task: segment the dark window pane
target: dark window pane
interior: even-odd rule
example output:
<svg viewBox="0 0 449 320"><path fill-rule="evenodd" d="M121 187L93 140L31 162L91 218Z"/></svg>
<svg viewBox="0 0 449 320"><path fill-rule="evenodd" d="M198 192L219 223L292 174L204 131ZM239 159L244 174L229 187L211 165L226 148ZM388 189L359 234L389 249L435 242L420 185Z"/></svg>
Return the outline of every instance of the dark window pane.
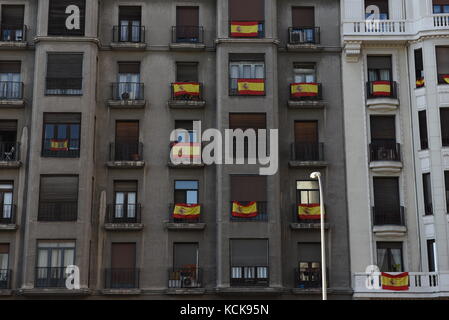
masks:
<svg viewBox="0 0 449 320"><path fill-rule="evenodd" d="M85 10L86 0L50 0L49 5L48 35L61 36L61 35L68 36L84 36L85 24ZM79 7L80 21L79 29L67 29L66 25L66 21L70 16L74 12L66 13L67 8L72 5Z"/></svg>
<svg viewBox="0 0 449 320"><path fill-rule="evenodd" d="M238 0L229 0L229 12L230 20L241 21L265 21L264 6L264 0L244 0L246 1Z"/></svg>
<svg viewBox="0 0 449 320"><path fill-rule="evenodd" d="M231 240L231 266L268 266L268 240L248 240Z"/></svg>
<svg viewBox="0 0 449 320"><path fill-rule="evenodd" d="M429 148L428 141L427 119L425 109L421 111L419 111L418 115L419 119L419 123L420 139L421 150L425 150Z"/></svg>
<svg viewBox="0 0 449 320"><path fill-rule="evenodd" d="M440 111L441 130L442 140L442 145L445 147L449 146L449 108L441 108Z"/></svg>

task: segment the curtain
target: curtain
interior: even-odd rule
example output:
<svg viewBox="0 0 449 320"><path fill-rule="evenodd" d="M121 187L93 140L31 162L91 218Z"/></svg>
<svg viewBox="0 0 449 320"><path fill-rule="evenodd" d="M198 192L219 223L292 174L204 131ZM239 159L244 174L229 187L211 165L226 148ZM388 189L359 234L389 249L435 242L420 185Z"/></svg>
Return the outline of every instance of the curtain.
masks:
<svg viewBox="0 0 449 320"><path fill-rule="evenodd" d="M122 192L118 192L116 193L115 210L115 217L118 218L123 218L124 214L123 205L124 207L124 200L125 194Z"/></svg>
<svg viewBox="0 0 449 320"><path fill-rule="evenodd" d="M138 84L139 84L140 80L140 74L125 73L121 73L120 75L119 73L119 84L118 99L123 99L123 95L124 93L128 93L129 94L129 98L127 99L134 100L140 97L140 88Z"/></svg>
<svg viewBox="0 0 449 320"><path fill-rule="evenodd" d="M389 250L385 249L378 248L377 261L378 259L377 263L381 271L389 271L388 260L388 251Z"/></svg>
<svg viewBox="0 0 449 320"><path fill-rule="evenodd" d="M129 218L134 218L136 215L136 193L131 192L126 195L128 195L128 199L127 216Z"/></svg>
<svg viewBox="0 0 449 320"><path fill-rule="evenodd" d="M0 76L0 96L1 98L12 99L19 99L21 96L20 92L21 90L21 77L20 73L1 73Z"/></svg>
<svg viewBox="0 0 449 320"><path fill-rule="evenodd" d="M3 218L7 218L5 219L11 218L12 214L12 210L13 196L12 192L7 192L3 194Z"/></svg>

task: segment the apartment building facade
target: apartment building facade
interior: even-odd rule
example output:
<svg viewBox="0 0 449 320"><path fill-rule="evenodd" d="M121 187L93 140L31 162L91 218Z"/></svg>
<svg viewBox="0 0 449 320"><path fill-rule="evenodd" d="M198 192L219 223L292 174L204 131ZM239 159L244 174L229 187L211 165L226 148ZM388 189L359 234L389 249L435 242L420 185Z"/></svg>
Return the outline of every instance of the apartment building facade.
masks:
<svg viewBox="0 0 449 320"><path fill-rule="evenodd" d="M448 268L448 221L446 201L447 196L445 180L445 145L447 93L446 69L447 65L448 24L449 2L436 0L420 1L383 0L377 1L342 1L343 80L345 105L346 165L351 169L347 174L351 254L354 298L447 298L449 289ZM366 269L370 266L377 266L377 271L399 274L408 271L409 289L402 292L391 292L367 285ZM376 276L368 280L378 283L380 279Z"/></svg>
<svg viewBox="0 0 449 320"><path fill-rule="evenodd" d="M54 296L152 299L260 297L306 299L319 298L321 279L320 236L317 222L318 184L310 178L310 172L319 171L323 175L325 198L329 293L335 299L351 297L345 177L341 64L340 17L340 1L259 0L175 1L148 1L20 0L1 1L0 84L0 202L2 215L0 227L0 292L5 298ZM194 158L204 145L192 122L200 120L202 129L279 129L279 169L274 175L261 176L257 165L207 165L200 163L175 166L170 160L171 152ZM79 267L80 288L66 288L67 268L70 264ZM170 139L171 131L186 129Z"/></svg>

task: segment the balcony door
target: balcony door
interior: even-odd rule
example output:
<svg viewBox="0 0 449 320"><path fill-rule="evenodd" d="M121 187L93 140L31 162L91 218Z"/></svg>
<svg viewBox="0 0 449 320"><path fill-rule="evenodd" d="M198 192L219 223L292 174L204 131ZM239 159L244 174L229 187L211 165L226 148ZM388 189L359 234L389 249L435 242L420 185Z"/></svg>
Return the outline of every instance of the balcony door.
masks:
<svg viewBox="0 0 449 320"><path fill-rule="evenodd" d="M294 126L295 142L295 160L304 161L315 161L319 160L319 155L320 151L319 148L318 125L318 121L296 121Z"/></svg>
<svg viewBox="0 0 449 320"><path fill-rule="evenodd" d="M11 222L10 219L12 218L13 210L13 184L12 182L8 182L0 181L0 223L2 223L2 221L7 222Z"/></svg>
<svg viewBox="0 0 449 320"><path fill-rule="evenodd" d="M67 266L74 265L75 259L75 242L39 242L38 247L36 281L36 287L65 287L65 283L66 275L65 271Z"/></svg>
<svg viewBox="0 0 449 320"><path fill-rule="evenodd" d="M294 71L294 82L297 83L315 83L316 81L316 77L315 64L313 64L295 63L293 73Z"/></svg>
<svg viewBox="0 0 449 320"><path fill-rule="evenodd" d="M139 121L116 121L116 130L115 161L129 161L133 160L135 161L140 159L139 146Z"/></svg>
<svg viewBox="0 0 449 320"><path fill-rule="evenodd" d="M403 225L403 220L401 216L400 196L399 189L399 178L395 177L391 178L381 177L376 177L373 179L374 199L374 225Z"/></svg>
<svg viewBox="0 0 449 320"><path fill-rule="evenodd" d="M296 277L296 286L299 288L306 288L321 287L321 248L319 243L298 243L298 267Z"/></svg>
<svg viewBox="0 0 449 320"><path fill-rule="evenodd" d="M24 5L1 5L1 41L24 41Z"/></svg>
<svg viewBox="0 0 449 320"><path fill-rule="evenodd" d="M21 99L22 97L21 69L21 61L0 61L0 99Z"/></svg>
<svg viewBox="0 0 449 320"><path fill-rule="evenodd" d="M368 56L367 60L368 66L368 79L370 82L381 81L392 81L392 56Z"/></svg>
<svg viewBox="0 0 449 320"><path fill-rule="evenodd" d="M17 121L13 120L0 120L0 161L12 161L17 160L18 146L16 142L17 140Z"/></svg>
<svg viewBox="0 0 449 320"><path fill-rule="evenodd" d="M399 160L399 149L397 148L396 135L396 123L395 116L370 116L371 138L371 161L395 161Z"/></svg>
<svg viewBox="0 0 449 320"><path fill-rule="evenodd" d="M128 220L132 221L136 218L137 204L137 181L116 181L114 184L114 219L122 220Z"/></svg>
<svg viewBox="0 0 449 320"><path fill-rule="evenodd" d="M292 8L292 31L290 35L290 43L315 43L315 11L314 7L308 7L296 6Z"/></svg>
<svg viewBox="0 0 449 320"><path fill-rule="evenodd" d="M9 286L9 244L0 244L0 289L7 289Z"/></svg>
<svg viewBox="0 0 449 320"><path fill-rule="evenodd" d="M266 221L268 217L267 210L267 180L265 176L251 175L233 175L230 177L231 187L231 221Z"/></svg>
<svg viewBox="0 0 449 320"><path fill-rule="evenodd" d="M119 6L119 40L122 42L141 42L141 6Z"/></svg>
<svg viewBox="0 0 449 320"><path fill-rule="evenodd" d="M137 282L136 257L136 243L112 243L111 248L111 264L110 277L109 279L111 288L132 288L136 287Z"/></svg>
<svg viewBox="0 0 449 320"><path fill-rule="evenodd" d="M379 267L381 272L403 272L404 268L403 261L403 246L402 242L377 242L377 264Z"/></svg>
<svg viewBox="0 0 449 320"><path fill-rule="evenodd" d="M190 42L194 43L199 41L199 6L176 6L176 38L177 42Z"/></svg>
<svg viewBox="0 0 449 320"><path fill-rule="evenodd" d="M137 100L141 99L141 90L140 83L141 79L140 72L140 62L119 62L118 67L119 70L118 75L118 90L115 98L118 100Z"/></svg>
<svg viewBox="0 0 449 320"><path fill-rule="evenodd" d="M367 19L371 17L372 18L376 20L388 20L389 18L389 0L365 0L365 5L366 11L365 15Z"/></svg>
<svg viewBox="0 0 449 320"><path fill-rule="evenodd" d="M199 248L198 243L175 243L173 249L173 269L170 276L170 287L186 288L193 287L198 287L200 283L199 264Z"/></svg>

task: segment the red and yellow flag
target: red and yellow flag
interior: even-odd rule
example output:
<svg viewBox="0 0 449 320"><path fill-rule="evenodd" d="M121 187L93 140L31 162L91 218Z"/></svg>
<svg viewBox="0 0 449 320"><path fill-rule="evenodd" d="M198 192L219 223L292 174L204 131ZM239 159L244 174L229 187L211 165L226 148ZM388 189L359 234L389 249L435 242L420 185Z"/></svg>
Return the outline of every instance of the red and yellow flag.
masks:
<svg viewBox="0 0 449 320"><path fill-rule="evenodd" d="M174 218L179 219L195 219L199 217L201 213L201 205L197 204L176 204L174 208L173 215Z"/></svg>
<svg viewBox="0 0 449 320"><path fill-rule="evenodd" d="M265 80L263 79L238 79L238 93L242 95L264 95L265 93Z"/></svg>
<svg viewBox="0 0 449 320"><path fill-rule="evenodd" d="M201 157L201 144L199 143L174 143L171 150L173 158L180 159L197 159Z"/></svg>
<svg viewBox="0 0 449 320"><path fill-rule="evenodd" d="M232 22L231 23L231 36L234 37L258 37L259 33L259 23L257 22L242 22L234 21Z"/></svg>
<svg viewBox="0 0 449 320"><path fill-rule="evenodd" d="M180 82L176 83L173 83L173 88L174 96L176 97L186 95L195 96L199 96L200 94L200 85L199 83L187 82Z"/></svg>
<svg viewBox="0 0 449 320"><path fill-rule="evenodd" d="M372 84L373 91L372 92L373 96L391 96L392 94L392 86L390 81L374 81Z"/></svg>
<svg viewBox="0 0 449 320"><path fill-rule="evenodd" d="M52 139L50 142L50 150L53 151L67 151L68 149L68 140L66 139Z"/></svg>
<svg viewBox="0 0 449 320"><path fill-rule="evenodd" d="M425 79L423 78L419 78L421 79L417 79L416 82L416 88L420 88L425 86Z"/></svg>
<svg viewBox="0 0 449 320"><path fill-rule="evenodd" d="M449 75L443 75L442 77L443 81L449 84Z"/></svg>
<svg viewBox="0 0 449 320"><path fill-rule="evenodd" d="M320 204L299 204L298 207L298 213L299 219L304 220L319 220L321 217L321 211Z"/></svg>
<svg viewBox="0 0 449 320"><path fill-rule="evenodd" d="M244 218L248 218L255 217L258 215L257 202L251 202L247 205L243 205L236 201L233 201L232 206L232 216L237 217Z"/></svg>
<svg viewBox="0 0 449 320"><path fill-rule="evenodd" d="M387 273L382 273L381 276L382 289L386 290L395 291L405 291L409 290L409 274L410 273L406 272L405 273L401 273L396 275L392 275Z"/></svg>
<svg viewBox="0 0 449 320"><path fill-rule="evenodd" d="M291 96L294 97L314 97L318 96L319 91L319 87L318 83L295 83L291 85Z"/></svg>

